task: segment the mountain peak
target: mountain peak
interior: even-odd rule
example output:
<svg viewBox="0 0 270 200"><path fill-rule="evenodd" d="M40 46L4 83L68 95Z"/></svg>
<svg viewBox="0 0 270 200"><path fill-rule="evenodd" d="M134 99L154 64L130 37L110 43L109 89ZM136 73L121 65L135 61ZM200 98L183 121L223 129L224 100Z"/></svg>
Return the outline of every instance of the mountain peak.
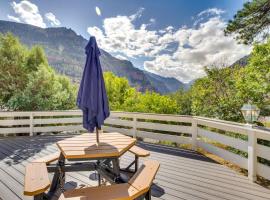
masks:
<svg viewBox="0 0 270 200"><path fill-rule="evenodd" d="M70 28L61 27L49 28L42 28L30 25L14 22L0 20L0 32L5 33L10 32L19 37L22 42L28 46L39 45L43 46L48 58L49 63L60 73L69 76L74 82L79 82L81 78L83 69L85 62L85 54L84 49L88 41L80 35ZM143 92L147 90L162 93L167 93L174 92L184 84L174 78L167 78L141 70L133 66L132 62L128 60L121 60L113 56L107 52L101 49L101 56L100 58L103 71L111 71L116 75L122 77L126 77L131 85Z"/></svg>

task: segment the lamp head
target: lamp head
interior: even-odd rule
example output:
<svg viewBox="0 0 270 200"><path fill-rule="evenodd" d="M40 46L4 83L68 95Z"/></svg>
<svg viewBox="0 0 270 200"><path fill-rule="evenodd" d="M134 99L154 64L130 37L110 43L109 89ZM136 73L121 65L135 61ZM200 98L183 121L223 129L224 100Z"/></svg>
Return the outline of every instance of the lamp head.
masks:
<svg viewBox="0 0 270 200"><path fill-rule="evenodd" d="M260 113L260 109L255 105L253 105L250 103L246 104L245 103L241 109L241 111L245 120L248 124L252 124L253 122L257 121Z"/></svg>

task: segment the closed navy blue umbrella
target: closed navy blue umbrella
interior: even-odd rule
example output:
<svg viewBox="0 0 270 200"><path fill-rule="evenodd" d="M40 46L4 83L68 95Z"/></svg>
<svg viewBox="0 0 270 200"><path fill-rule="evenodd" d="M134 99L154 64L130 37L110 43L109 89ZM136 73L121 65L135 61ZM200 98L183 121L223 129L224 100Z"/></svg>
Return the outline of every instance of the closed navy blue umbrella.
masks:
<svg viewBox="0 0 270 200"><path fill-rule="evenodd" d="M90 37L90 40L85 48L85 52L87 56L86 61L85 67L83 73L77 98L77 106L82 110L83 114L83 127L92 133L96 127L97 143L99 143L99 136L98 131L104 123L104 121L110 114L107 96L101 67L99 58L100 54L99 48L98 48L95 37Z"/></svg>

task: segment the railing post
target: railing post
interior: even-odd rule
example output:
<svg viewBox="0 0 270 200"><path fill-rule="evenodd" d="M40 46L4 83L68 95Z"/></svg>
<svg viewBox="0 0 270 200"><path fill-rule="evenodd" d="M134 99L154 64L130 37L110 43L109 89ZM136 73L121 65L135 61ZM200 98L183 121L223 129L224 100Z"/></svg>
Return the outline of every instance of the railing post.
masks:
<svg viewBox="0 0 270 200"><path fill-rule="evenodd" d="M256 152L257 144L257 139L256 134L253 130L252 126L251 125L247 125L248 141L248 177L250 181L255 182L257 179L257 173L256 175L257 169L257 156Z"/></svg>
<svg viewBox="0 0 270 200"><path fill-rule="evenodd" d="M197 119L193 118L192 123L192 149L195 151L197 151L197 140L198 130L197 123Z"/></svg>
<svg viewBox="0 0 270 200"><path fill-rule="evenodd" d="M133 118L133 138L136 138L137 136L137 119L135 115Z"/></svg>
<svg viewBox="0 0 270 200"><path fill-rule="evenodd" d="M33 136L33 112L30 112L30 116L29 119L30 127L29 125L30 129L30 136Z"/></svg>

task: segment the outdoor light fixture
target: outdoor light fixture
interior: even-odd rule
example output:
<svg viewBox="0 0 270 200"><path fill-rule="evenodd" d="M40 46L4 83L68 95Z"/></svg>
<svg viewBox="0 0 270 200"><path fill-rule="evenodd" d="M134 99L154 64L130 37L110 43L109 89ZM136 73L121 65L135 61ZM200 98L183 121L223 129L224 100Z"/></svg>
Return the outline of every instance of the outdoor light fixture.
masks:
<svg viewBox="0 0 270 200"><path fill-rule="evenodd" d="M257 121L258 117L259 117L260 109L255 105L253 105L249 102L248 104L244 104L242 108L241 107L241 111L247 124L251 124L256 121Z"/></svg>

